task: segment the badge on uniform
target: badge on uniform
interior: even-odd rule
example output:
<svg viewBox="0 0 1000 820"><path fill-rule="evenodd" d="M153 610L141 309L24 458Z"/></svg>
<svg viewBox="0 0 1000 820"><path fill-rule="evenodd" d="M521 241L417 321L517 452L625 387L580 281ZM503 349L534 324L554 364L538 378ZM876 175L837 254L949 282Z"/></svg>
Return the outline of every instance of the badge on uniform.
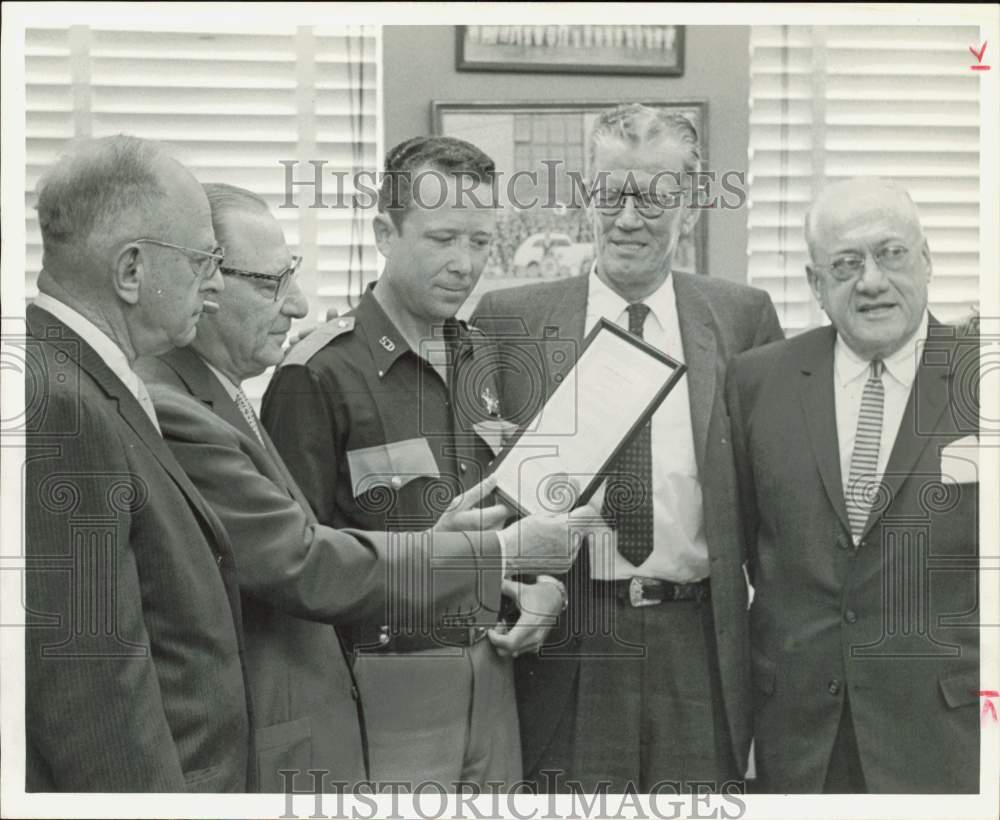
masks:
<svg viewBox="0 0 1000 820"><path fill-rule="evenodd" d="M490 385L485 385L481 393L481 397L488 415L496 417L500 416L500 405L498 397L492 391Z"/></svg>
<svg viewBox="0 0 1000 820"><path fill-rule="evenodd" d="M386 336L384 335L378 340L381 345L385 349L390 353L395 351L396 347L394 342Z"/></svg>

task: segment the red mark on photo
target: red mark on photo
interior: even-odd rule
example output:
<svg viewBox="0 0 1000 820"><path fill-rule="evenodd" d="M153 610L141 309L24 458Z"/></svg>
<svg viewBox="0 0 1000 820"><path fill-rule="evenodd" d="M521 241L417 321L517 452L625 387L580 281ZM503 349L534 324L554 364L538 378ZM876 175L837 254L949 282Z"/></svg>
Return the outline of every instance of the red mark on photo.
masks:
<svg viewBox="0 0 1000 820"><path fill-rule="evenodd" d="M976 58L977 64L969 67L972 70L982 71L991 69L991 65L983 65L982 61L989 41L984 41L978 52L973 46L969 46L969 50Z"/></svg>
<svg viewBox="0 0 1000 820"><path fill-rule="evenodd" d="M984 699L981 717L981 721L984 726L988 722L996 723L998 720L998 716L996 708L992 701L993 698L1000 698L1000 691L994 690L980 690L975 694Z"/></svg>

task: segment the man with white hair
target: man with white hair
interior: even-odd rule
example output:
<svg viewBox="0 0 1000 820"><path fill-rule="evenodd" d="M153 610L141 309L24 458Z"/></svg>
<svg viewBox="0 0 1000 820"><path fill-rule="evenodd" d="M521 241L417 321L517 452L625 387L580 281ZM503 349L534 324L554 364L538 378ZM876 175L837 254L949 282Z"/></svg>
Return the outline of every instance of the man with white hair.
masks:
<svg viewBox="0 0 1000 820"><path fill-rule="evenodd" d="M617 550L610 554L582 554L567 584L570 607L539 656L524 656L515 664L525 770L541 789L597 789L649 791L665 781L682 792L742 779L750 741L747 597L729 434L722 393L727 363L735 353L782 337L773 305L765 292L719 278L672 270L679 241L692 231L700 213L693 204L694 174L701 166L697 132L684 116L631 103L601 113L590 137L596 260L590 275L488 293L472 318L510 354L500 365L501 403L517 410L516 422L529 421L575 361L548 361L545 340L553 336L582 345L585 334L604 317L687 364L687 374L621 454L601 510L617 530Z"/></svg>
<svg viewBox="0 0 1000 820"><path fill-rule="evenodd" d="M977 792L979 772L978 689L978 340L972 333L940 324L926 309L932 259L913 201L902 187L880 179L860 178L833 183L822 191L807 215L808 281L832 324L740 356L732 364L727 394L756 595L751 610L755 748L759 779L767 792Z"/></svg>
<svg viewBox="0 0 1000 820"><path fill-rule="evenodd" d="M241 612L230 540L218 519L194 488L161 439L150 398L131 365L139 355L160 353L192 341L199 316L223 285L218 270L223 255L215 243L207 199L195 179L156 144L124 135L89 141L59 161L40 184L37 208L43 243L43 268L38 281L39 295L27 310L26 394L33 397L26 429L26 790L31 791L245 791L254 784L250 756L252 729L242 661Z"/></svg>

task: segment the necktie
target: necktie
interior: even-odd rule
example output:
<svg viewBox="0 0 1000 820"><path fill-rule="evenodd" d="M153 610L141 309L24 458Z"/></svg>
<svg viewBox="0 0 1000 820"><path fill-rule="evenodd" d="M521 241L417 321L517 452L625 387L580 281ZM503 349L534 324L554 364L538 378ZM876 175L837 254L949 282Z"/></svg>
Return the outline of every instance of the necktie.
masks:
<svg viewBox="0 0 1000 820"><path fill-rule="evenodd" d="M134 374L133 382L135 389L135 393L140 405L149 418L156 429L162 435L156 414L154 405L146 387L143 381L137 374Z"/></svg>
<svg viewBox="0 0 1000 820"><path fill-rule="evenodd" d="M613 476L607 483L602 515L614 521L617 532L617 548L619 553L635 566L641 565L652 551L653 543L652 461L651 446L651 422L647 421L619 454L611 469ZM641 302L628 305L629 332L643 338L643 324L651 308Z"/></svg>
<svg viewBox="0 0 1000 820"><path fill-rule="evenodd" d="M241 388L237 388L236 397L236 403L242 415L260 443L264 444L263 440L253 408L245 394Z"/></svg>
<svg viewBox="0 0 1000 820"><path fill-rule="evenodd" d="M859 541L867 521L877 486L876 478L884 411L884 387L882 381L884 366L882 360L872 360L870 372L863 391L848 480L845 486L845 501L852 533L855 543Z"/></svg>

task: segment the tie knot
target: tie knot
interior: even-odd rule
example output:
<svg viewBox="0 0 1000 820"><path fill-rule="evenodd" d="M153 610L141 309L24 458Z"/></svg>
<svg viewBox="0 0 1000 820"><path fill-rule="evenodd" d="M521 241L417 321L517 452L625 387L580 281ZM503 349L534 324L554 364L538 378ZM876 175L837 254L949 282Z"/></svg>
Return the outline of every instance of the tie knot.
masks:
<svg viewBox="0 0 1000 820"><path fill-rule="evenodd" d="M643 334L643 328L645 320L650 311L650 307L642 302L630 303L627 308L629 323L629 332L642 338Z"/></svg>
<svg viewBox="0 0 1000 820"><path fill-rule="evenodd" d="M870 364L870 378L880 380L884 371L884 362L880 359L873 359Z"/></svg>

